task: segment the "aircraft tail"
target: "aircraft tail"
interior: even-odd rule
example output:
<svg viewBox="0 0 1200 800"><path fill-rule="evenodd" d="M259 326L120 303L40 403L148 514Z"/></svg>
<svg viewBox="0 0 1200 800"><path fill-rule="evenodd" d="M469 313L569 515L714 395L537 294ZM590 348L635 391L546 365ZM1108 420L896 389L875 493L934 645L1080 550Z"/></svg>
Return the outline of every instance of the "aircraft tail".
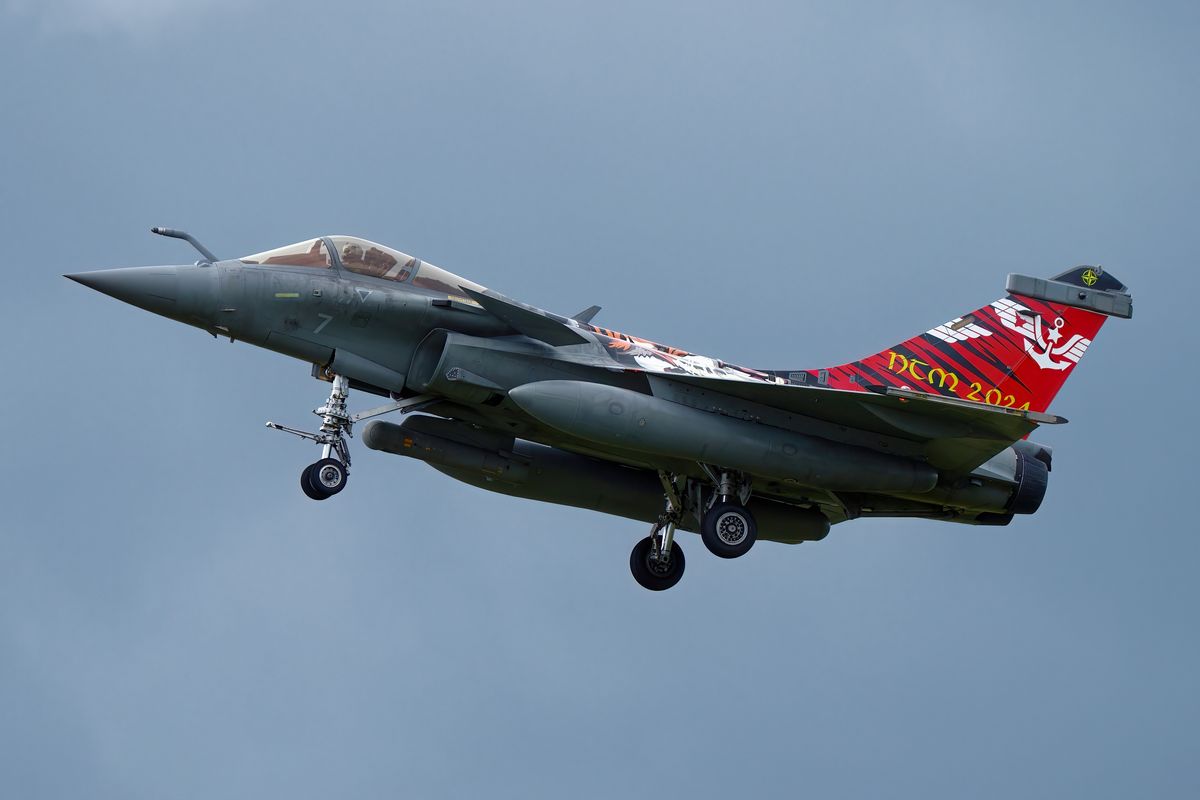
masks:
<svg viewBox="0 0 1200 800"><path fill-rule="evenodd" d="M805 381L845 389L881 386L902 388L1020 410L1045 411L1089 346L1108 316L1127 318L1132 316L1132 299L1126 287L1099 267L1079 266L1048 280L1010 274L1006 297L940 325L891 348L851 363L806 374Z"/></svg>

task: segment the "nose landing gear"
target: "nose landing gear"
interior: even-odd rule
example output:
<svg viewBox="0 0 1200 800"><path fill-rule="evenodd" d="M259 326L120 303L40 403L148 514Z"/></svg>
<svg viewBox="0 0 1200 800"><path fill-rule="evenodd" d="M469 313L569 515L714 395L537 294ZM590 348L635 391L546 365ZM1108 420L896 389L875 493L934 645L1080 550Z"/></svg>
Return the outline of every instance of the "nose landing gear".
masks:
<svg viewBox="0 0 1200 800"><path fill-rule="evenodd" d="M330 395L325 404L313 412L323 418L319 432L312 433L270 422L266 423L268 427L290 433L322 445L322 458L304 469L300 479L301 488L308 497L315 500L324 500L340 492L347 483L351 459L346 438L352 434L353 419L347 411L347 401L349 390L349 382L344 376L336 375L333 379Z"/></svg>
<svg viewBox="0 0 1200 800"><path fill-rule="evenodd" d="M311 499L324 500L342 491L347 483L351 460L347 438L352 436L353 424L362 420L394 412L405 414L422 409L438 400L434 395L424 394L402 399L352 415L348 413L349 379L341 375L333 375L329 397L324 405L312 412L321 417L322 423L318 432L313 433L271 422L266 423L267 427L286 432L322 445L321 459L303 469L300 479L301 490Z"/></svg>

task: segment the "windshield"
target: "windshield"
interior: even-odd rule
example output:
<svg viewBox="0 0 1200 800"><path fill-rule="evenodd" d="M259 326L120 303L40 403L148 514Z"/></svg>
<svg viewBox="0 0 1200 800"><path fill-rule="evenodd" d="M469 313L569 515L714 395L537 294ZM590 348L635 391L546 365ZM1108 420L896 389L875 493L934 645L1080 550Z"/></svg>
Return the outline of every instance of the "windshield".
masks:
<svg viewBox="0 0 1200 800"><path fill-rule="evenodd" d="M321 268L330 268L332 264L330 255L322 239L311 239L306 241L247 256L240 259L241 263L250 264Z"/></svg>

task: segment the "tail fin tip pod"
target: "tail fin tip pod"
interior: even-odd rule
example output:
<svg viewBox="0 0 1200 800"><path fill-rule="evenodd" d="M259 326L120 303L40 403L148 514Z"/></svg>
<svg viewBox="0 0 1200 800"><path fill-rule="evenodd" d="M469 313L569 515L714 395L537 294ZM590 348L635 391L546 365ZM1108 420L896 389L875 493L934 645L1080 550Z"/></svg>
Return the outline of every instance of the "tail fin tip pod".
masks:
<svg viewBox="0 0 1200 800"><path fill-rule="evenodd" d="M1133 302L1126 286L1099 266L1081 265L1047 280L1013 273L1008 276L1006 296L976 310L935 327L892 348L842 366L810 372L805 378L833 388L851 389L878 386L899 388L1020 410L1045 411L1089 346L1107 317L1131 318Z"/></svg>

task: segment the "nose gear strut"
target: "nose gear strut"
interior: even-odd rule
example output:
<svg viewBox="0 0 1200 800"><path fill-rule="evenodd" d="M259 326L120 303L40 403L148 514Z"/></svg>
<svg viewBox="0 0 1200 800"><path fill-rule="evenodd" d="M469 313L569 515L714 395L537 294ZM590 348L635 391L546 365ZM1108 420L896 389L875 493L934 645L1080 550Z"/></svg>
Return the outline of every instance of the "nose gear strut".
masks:
<svg viewBox="0 0 1200 800"><path fill-rule="evenodd" d="M301 488L308 497L315 500L324 500L341 491L346 486L351 460L347 438L352 436L353 424L362 420L397 411L404 414L419 410L437 401L437 397L427 394L402 399L352 415L348 413L349 380L344 376L334 374L330 394L325 404L312 412L323 419L319 431L314 433L268 421L265 426L277 430L281 430L322 445L321 459L305 468L301 475Z"/></svg>
<svg viewBox="0 0 1200 800"><path fill-rule="evenodd" d="M334 375L329 397L325 404L312 412L322 418L322 423L318 432L313 433L271 422L266 423L267 427L289 433L322 445L322 458L304 469L301 476L301 488L311 499L324 500L341 491L346 486L351 460L347 439L352 433L353 419L346 410L349 391L349 380L344 376Z"/></svg>

